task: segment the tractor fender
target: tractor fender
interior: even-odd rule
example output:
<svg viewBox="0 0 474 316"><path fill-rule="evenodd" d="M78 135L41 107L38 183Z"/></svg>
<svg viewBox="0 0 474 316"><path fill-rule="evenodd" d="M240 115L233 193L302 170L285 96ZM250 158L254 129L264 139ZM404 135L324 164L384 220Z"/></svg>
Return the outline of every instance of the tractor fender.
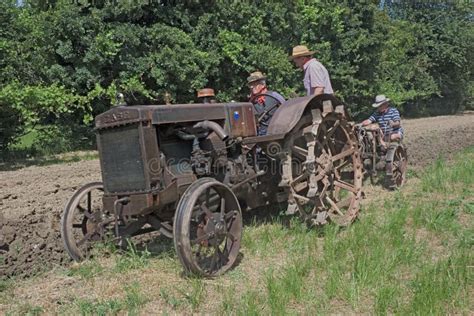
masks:
<svg viewBox="0 0 474 316"><path fill-rule="evenodd" d="M342 101L341 101L332 94L321 94L323 95L301 97L290 99L288 100L277 109L270 122L267 131L267 135L277 135L283 138L287 133L291 131L298 122L307 108L316 109L320 109L322 114L335 111L338 112L342 112L348 120L350 119L346 109Z"/></svg>

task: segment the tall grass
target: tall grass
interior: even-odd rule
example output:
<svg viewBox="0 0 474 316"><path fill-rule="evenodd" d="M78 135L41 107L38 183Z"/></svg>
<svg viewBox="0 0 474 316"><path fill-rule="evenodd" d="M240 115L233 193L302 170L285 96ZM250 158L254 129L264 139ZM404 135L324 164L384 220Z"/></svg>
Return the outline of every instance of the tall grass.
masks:
<svg viewBox="0 0 474 316"><path fill-rule="evenodd" d="M62 313L67 314L94 315L113 315L122 314L125 312L129 315L139 315L139 310L149 299L141 292L139 284L135 282L129 285L124 286L123 291L124 289L125 294L123 298L104 299L89 299L79 298L75 300L71 306L64 309Z"/></svg>
<svg viewBox="0 0 474 316"><path fill-rule="evenodd" d="M472 193L474 177L474 151L470 149L456 158L456 163L452 164L440 159L423 173L420 180L421 185L410 192L399 191L382 203L378 202L364 208L361 220L342 232L335 226L327 226L321 241L311 232L302 230L296 225L282 227L278 220L274 224L247 228L247 236L244 244L252 254L259 254L258 250L283 249L286 254L291 253L292 260L278 269L269 267L259 281L266 287L259 313L281 314L305 312L352 312L422 314L466 313L472 308L473 272L473 230ZM241 310L252 313L256 297L244 295L234 303L234 308L230 308L228 302L224 311ZM322 243L322 253L316 252L316 243ZM460 215L469 221L468 225L460 223Z"/></svg>

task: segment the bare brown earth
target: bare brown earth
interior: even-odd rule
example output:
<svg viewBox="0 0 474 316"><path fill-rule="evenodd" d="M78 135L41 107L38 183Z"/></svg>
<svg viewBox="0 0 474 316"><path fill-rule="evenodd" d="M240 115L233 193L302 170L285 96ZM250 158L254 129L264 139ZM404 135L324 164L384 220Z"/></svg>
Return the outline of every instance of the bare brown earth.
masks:
<svg viewBox="0 0 474 316"><path fill-rule="evenodd" d="M417 170L433 162L433 160L440 156L448 157L452 154L458 152L464 148L474 145L474 112L467 112L463 114L451 116L442 116L426 118L406 120L402 122L405 132L405 138L404 142L408 149L409 160L411 168Z"/></svg>
<svg viewBox="0 0 474 316"><path fill-rule="evenodd" d="M66 264L71 261L64 252L59 230L60 215L66 202L77 188L89 182L101 180L99 162L98 159L46 166L32 166L0 172L0 259L0 277L15 275L25 277L53 266ZM474 144L474 113L467 113L460 115L404 120L405 140L408 150L410 166L411 170L420 170L440 156L450 157L450 155Z"/></svg>

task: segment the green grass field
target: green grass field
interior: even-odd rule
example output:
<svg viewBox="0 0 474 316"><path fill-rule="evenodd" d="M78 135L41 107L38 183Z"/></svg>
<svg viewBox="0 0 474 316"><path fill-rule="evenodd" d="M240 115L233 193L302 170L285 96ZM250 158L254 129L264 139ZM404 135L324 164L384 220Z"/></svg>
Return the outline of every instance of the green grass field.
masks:
<svg viewBox="0 0 474 316"><path fill-rule="evenodd" d="M439 160L418 177L412 177L402 190L382 194L365 203L359 220L344 231L329 225L321 231L307 229L299 220L276 215L270 219L254 221L244 229L241 262L226 275L215 279L185 278L170 241L150 245L147 251L138 251L134 248L121 255L106 245L96 251L105 254L88 261L40 275L28 280L11 280L0 283L0 311L9 314L34 314L48 313L92 315L178 313L257 315L262 314L352 314L357 313L380 314L472 314L474 310L474 149L470 148L450 162Z"/></svg>

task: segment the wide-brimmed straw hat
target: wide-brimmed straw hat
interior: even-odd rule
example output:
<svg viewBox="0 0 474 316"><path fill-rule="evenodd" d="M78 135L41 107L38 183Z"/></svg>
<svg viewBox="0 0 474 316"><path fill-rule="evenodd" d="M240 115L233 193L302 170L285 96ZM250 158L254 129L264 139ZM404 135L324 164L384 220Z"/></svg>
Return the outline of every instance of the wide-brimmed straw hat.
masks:
<svg viewBox="0 0 474 316"><path fill-rule="evenodd" d="M249 84L253 82L261 80L265 80L266 78L266 77L263 73L259 71L254 71L256 72L252 72L248 78L247 76L247 84Z"/></svg>
<svg viewBox="0 0 474 316"><path fill-rule="evenodd" d="M311 51L304 45L299 45L292 48L292 55L288 57L291 60L298 57L309 56L313 55L315 52L316 51Z"/></svg>
<svg viewBox="0 0 474 316"><path fill-rule="evenodd" d="M375 103L372 104L372 107L377 108L383 104L390 101L391 100L384 95L377 95L375 99Z"/></svg>
<svg viewBox="0 0 474 316"><path fill-rule="evenodd" d="M214 89L210 88L204 88L200 90L198 90L197 95L198 98L205 97L213 97L215 96Z"/></svg>

